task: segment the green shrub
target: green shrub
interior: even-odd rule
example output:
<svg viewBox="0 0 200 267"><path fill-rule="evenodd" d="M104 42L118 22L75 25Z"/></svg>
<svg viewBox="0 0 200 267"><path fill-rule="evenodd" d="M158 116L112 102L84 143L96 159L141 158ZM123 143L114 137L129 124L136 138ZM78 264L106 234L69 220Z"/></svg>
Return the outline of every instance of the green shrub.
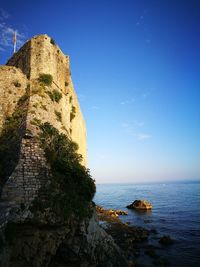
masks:
<svg viewBox="0 0 200 267"><path fill-rule="evenodd" d="M62 118L61 112L59 112L55 110L54 112L57 118L57 120L61 122Z"/></svg>
<svg viewBox="0 0 200 267"><path fill-rule="evenodd" d="M40 74L38 79L40 83L44 84L45 85L50 86L52 84L53 80L53 79L52 75L48 74Z"/></svg>
<svg viewBox="0 0 200 267"><path fill-rule="evenodd" d="M70 96L69 101L71 104L72 102L72 96Z"/></svg>
<svg viewBox="0 0 200 267"><path fill-rule="evenodd" d="M72 113L76 113L76 110L75 106L72 106Z"/></svg>
<svg viewBox="0 0 200 267"><path fill-rule="evenodd" d="M41 124L41 120L36 118L33 118L33 119L30 123L33 125L39 126Z"/></svg>
<svg viewBox="0 0 200 267"><path fill-rule="evenodd" d="M39 136L42 148L44 149L47 159L51 167L52 176L50 178L50 183L46 187L46 191L48 198L40 204L37 203L37 206L41 211L45 208L50 207L56 214L64 219L69 218L70 215L75 214L78 218L82 218L91 214L90 204L96 190L94 180L92 179L88 169L81 165L82 156L77 153L78 145L70 140L67 136L58 132L59 131L47 122L40 125L41 132Z"/></svg>
<svg viewBox="0 0 200 267"><path fill-rule="evenodd" d="M72 122L72 121L75 117L75 113L74 115L71 111L70 116L70 122Z"/></svg>
<svg viewBox="0 0 200 267"><path fill-rule="evenodd" d="M62 97L62 93L61 93L56 89L52 90L54 91L48 91L46 92L49 96L51 100L56 102L59 103L59 102Z"/></svg>
<svg viewBox="0 0 200 267"><path fill-rule="evenodd" d="M69 85L67 81L65 81L65 86L67 87Z"/></svg>
<svg viewBox="0 0 200 267"><path fill-rule="evenodd" d="M70 121L71 121L75 118L76 110L75 106L72 106L72 108L70 114Z"/></svg>
<svg viewBox="0 0 200 267"><path fill-rule="evenodd" d="M36 94L37 95L42 96L40 97L45 97L45 90L44 86L38 86L38 88L33 88L31 92L32 95Z"/></svg>
<svg viewBox="0 0 200 267"><path fill-rule="evenodd" d="M53 46L54 45L56 44L54 39L52 38L51 37L50 42Z"/></svg>

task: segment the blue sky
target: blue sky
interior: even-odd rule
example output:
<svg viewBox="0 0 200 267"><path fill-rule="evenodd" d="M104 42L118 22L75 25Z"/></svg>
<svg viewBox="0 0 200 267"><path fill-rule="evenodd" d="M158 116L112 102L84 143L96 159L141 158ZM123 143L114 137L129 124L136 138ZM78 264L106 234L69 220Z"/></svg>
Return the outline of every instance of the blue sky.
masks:
<svg viewBox="0 0 200 267"><path fill-rule="evenodd" d="M53 37L59 45L64 53L70 55L72 76L73 81L87 125L89 166L91 172L97 183L128 182L144 182L189 179L200 179L200 0L90 0L42 1L0 0L0 64L4 64L12 53L12 45L13 31L18 30L18 46L34 35L45 33Z"/></svg>

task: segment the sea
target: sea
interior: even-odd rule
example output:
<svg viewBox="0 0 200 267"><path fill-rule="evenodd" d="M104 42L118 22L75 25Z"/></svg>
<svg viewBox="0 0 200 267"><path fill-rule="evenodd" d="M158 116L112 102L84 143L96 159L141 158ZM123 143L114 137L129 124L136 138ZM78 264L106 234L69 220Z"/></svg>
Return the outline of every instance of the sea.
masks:
<svg viewBox="0 0 200 267"><path fill-rule="evenodd" d="M156 253L161 256L166 258L168 262L165 266L178 267L200 267L200 182L188 183L189 182L179 183L138 184L97 184L97 191L94 199L95 203L109 209L119 209L128 211L128 216L120 216L123 222L129 223L129 224L143 227L151 231L150 237L147 244L156 247ZM152 211L144 212L139 212L126 209L126 206L130 204L137 199L147 199L153 206ZM169 246L163 246L159 244L159 238L164 235L169 235L175 242ZM148 262L150 266L154 266L150 258L142 253L137 262L141 263Z"/></svg>

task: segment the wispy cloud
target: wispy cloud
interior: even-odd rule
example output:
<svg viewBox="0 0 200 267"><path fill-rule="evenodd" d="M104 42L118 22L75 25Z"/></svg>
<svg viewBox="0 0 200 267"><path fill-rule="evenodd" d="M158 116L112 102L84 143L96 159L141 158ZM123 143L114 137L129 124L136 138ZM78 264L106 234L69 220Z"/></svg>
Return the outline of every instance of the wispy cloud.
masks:
<svg viewBox="0 0 200 267"><path fill-rule="evenodd" d="M121 101L120 104L121 105L133 104L135 101L135 100L136 99L132 98L129 100Z"/></svg>
<svg viewBox="0 0 200 267"><path fill-rule="evenodd" d="M144 9L141 15L140 15L136 23L136 26L140 26L143 22L143 21L145 18L145 16L147 12L146 8L145 11Z"/></svg>
<svg viewBox="0 0 200 267"><path fill-rule="evenodd" d="M139 127L143 127L144 126L144 122L143 121L139 121L135 120L134 121L135 126Z"/></svg>
<svg viewBox="0 0 200 267"><path fill-rule="evenodd" d="M10 16L4 9L0 8L0 20L8 19Z"/></svg>
<svg viewBox="0 0 200 267"><path fill-rule="evenodd" d="M97 106L92 106L88 109L93 110L98 110L100 108Z"/></svg>
<svg viewBox="0 0 200 267"><path fill-rule="evenodd" d="M148 92L143 92L141 96L143 97L141 98L146 98L150 95L150 91L146 91Z"/></svg>
<svg viewBox="0 0 200 267"><path fill-rule="evenodd" d="M152 135L145 133L143 133L139 132L141 128L143 128L145 124L144 123L143 121L134 120L130 122L125 122L121 124L122 128L124 131L126 133L131 136L133 136L136 140L141 141L146 140L152 138Z"/></svg>
<svg viewBox="0 0 200 267"><path fill-rule="evenodd" d="M141 15L136 23L136 26L139 26L144 18L144 15Z"/></svg>
<svg viewBox="0 0 200 267"><path fill-rule="evenodd" d="M135 94L129 99L124 100L119 103L119 104L123 106L124 105L131 105L139 101L141 101L141 99L145 99L149 97L155 89L153 88L137 88L139 89L133 88L135 89L131 89L135 91Z"/></svg>
<svg viewBox="0 0 200 267"><path fill-rule="evenodd" d="M136 26L141 29L142 29L142 30L144 33L144 40L146 44L150 44L151 42L151 36L148 29L148 23L146 21L146 14L149 12L146 10L144 10L142 14L141 14L136 22Z"/></svg>
<svg viewBox="0 0 200 267"><path fill-rule="evenodd" d="M144 122L143 121L133 120L134 121L124 122L122 123L121 126L124 132L128 134L128 135L135 136L135 134L140 128L144 126Z"/></svg>
<svg viewBox="0 0 200 267"><path fill-rule="evenodd" d="M152 138L152 135L144 133L140 133L133 135L137 138L136 139L140 141L145 140Z"/></svg>
<svg viewBox="0 0 200 267"><path fill-rule="evenodd" d="M124 122L122 123L122 127L125 129L135 130L136 129L144 126L144 122L142 121L137 120L133 120L129 122Z"/></svg>
<svg viewBox="0 0 200 267"><path fill-rule="evenodd" d="M24 43L25 39L26 39L24 34L18 29L16 29L12 26L7 23L9 22L7 22L10 16L4 9L0 9L0 51L4 51L8 48L13 46L13 41L14 33L16 30L17 38L17 48L18 48Z"/></svg>

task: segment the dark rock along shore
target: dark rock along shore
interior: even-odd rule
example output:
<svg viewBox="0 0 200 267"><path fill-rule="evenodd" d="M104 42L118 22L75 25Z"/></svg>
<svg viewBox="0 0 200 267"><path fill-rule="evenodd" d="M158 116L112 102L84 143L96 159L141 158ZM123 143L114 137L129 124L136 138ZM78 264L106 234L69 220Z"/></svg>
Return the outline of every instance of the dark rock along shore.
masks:
<svg viewBox="0 0 200 267"><path fill-rule="evenodd" d="M124 222L127 214L129 214L125 211L117 210L107 210L100 206L96 206L97 214L100 221L102 222L102 226L108 234L112 236L117 245L121 248L128 262L129 266L139 267L160 266L171 266L170 261L165 256L165 250L166 246L172 245L175 241L169 236L161 236L159 239L159 233L154 229L150 230ZM151 235L156 236L157 244L151 242ZM122 216L124 220L122 222Z"/></svg>
<svg viewBox="0 0 200 267"><path fill-rule="evenodd" d="M47 211L46 214L39 214L37 218L32 215L28 209L21 210L19 207L4 207L4 210L1 209L1 214L7 214L9 217L5 227L1 229L1 251L0 258L1 266L17 266L21 267L30 266L100 266L128 266L125 259L122 255L122 253L113 240L99 225L94 210L92 217L81 221L72 218L68 221L63 222ZM1 216L1 220L6 219Z"/></svg>

